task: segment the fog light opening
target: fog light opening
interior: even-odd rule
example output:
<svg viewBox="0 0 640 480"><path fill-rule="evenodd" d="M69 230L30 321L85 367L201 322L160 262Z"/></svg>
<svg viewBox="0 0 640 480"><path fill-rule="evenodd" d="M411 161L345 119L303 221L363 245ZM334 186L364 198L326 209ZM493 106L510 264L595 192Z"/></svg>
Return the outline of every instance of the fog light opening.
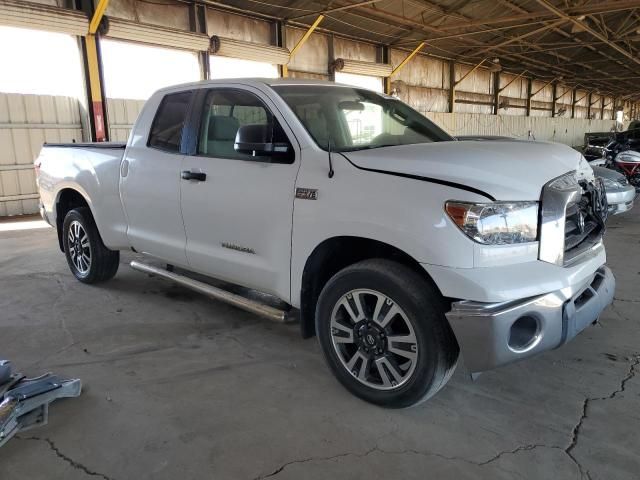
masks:
<svg viewBox="0 0 640 480"><path fill-rule="evenodd" d="M508 345L511 350L517 353L523 353L535 347L541 338L540 324L539 320L529 315L526 315L519 318L511 325Z"/></svg>

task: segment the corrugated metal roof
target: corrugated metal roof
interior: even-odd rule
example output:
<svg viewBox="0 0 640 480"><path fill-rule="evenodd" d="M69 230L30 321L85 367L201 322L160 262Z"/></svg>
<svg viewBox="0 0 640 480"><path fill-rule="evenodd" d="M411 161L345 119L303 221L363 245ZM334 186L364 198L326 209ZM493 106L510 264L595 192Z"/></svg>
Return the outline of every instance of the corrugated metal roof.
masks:
<svg viewBox="0 0 640 480"><path fill-rule="evenodd" d="M637 86L640 75L640 29L640 0L588 0L579 5L561 0L380 0L371 2L338 0L224 0L224 2L209 2L242 10L249 14L264 15L289 21L293 24L310 24L320 12L325 12L326 18L321 25L322 29L371 42L410 50L423 40L427 42L426 53L472 64L488 57L497 57L506 71L519 72L525 69L538 78L562 77L561 81L575 87L580 85L612 95L639 94Z"/></svg>

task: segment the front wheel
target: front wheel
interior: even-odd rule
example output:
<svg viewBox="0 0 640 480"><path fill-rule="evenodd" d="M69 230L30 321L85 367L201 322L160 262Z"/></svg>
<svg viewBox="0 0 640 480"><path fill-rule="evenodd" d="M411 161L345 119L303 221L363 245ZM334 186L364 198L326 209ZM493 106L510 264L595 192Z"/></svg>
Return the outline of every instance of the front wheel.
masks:
<svg viewBox="0 0 640 480"><path fill-rule="evenodd" d="M108 249L103 243L89 208L81 207L69 211L65 217L63 224L63 241L64 251L70 270L79 281L90 284L97 283L111 279L116 274L119 264L119 252Z"/></svg>
<svg viewBox="0 0 640 480"><path fill-rule="evenodd" d="M316 310L316 329L327 362L339 381L352 393L369 402L392 408L407 407L428 399L444 386L454 371L458 356L457 343L445 317L446 306L440 293L417 273L405 266L385 259L374 259L360 262L344 269L331 278L321 293Z"/></svg>

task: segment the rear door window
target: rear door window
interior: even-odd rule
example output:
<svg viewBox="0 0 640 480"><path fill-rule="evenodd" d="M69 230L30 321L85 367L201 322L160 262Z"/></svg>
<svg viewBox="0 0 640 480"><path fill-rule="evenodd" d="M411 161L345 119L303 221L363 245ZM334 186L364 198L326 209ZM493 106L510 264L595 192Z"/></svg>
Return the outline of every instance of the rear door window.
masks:
<svg viewBox="0 0 640 480"><path fill-rule="evenodd" d="M179 152L185 120L187 115L192 95L191 91L169 94L164 97L159 107L153 122L148 143L150 147L157 148L169 152Z"/></svg>

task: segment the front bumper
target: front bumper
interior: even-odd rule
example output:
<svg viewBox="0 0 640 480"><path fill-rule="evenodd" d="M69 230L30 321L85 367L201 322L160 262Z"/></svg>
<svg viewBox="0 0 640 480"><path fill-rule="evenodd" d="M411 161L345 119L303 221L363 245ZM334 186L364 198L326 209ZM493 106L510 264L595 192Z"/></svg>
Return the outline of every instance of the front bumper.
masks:
<svg viewBox="0 0 640 480"><path fill-rule="evenodd" d="M486 303L470 301L460 301L452 304L452 309L446 315L455 334L468 370L473 373L489 370L499 366L514 362L560 346L573 338L589 325L597 320L604 309L612 302L615 288L615 279L610 269L603 264L587 281L577 287L569 287L542 295L526 299L499 303Z"/></svg>
<svg viewBox="0 0 640 480"><path fill-rule="evenodd" d="M625 188L621 187L620 189L612 190L608 190L606 194L607 196L607 202L609 205L609 214L617 214L625 212L629 210L633 207L634 202L637 192L633 186L630 185Z"/></svg>

